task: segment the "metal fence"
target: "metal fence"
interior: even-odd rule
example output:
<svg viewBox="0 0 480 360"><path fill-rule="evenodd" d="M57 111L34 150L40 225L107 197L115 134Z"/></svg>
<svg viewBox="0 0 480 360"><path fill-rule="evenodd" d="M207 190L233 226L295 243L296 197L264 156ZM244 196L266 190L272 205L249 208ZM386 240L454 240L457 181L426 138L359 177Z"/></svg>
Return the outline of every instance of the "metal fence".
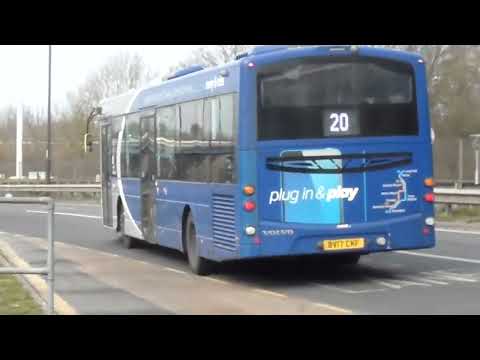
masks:
<svg viewBox="0 0 480 360"><path fill-rule="evenodd" d="M99 144L94 144L92 153L84 153L81 147L77 146L73 149L69 144L52 144L51 151L51 175L55 181L74 183L89 182L95 182L100 171ZM32 176L31 180L44 180L46 168L45 145L32 143L33 144L24 144L23 151L23 159L22 163L23 175L28 180L29 174ZM15 144L0 144L0 182L16 176L16 165Z"/></svg>
<svg viewBox="0 0 480 360"><path fill-rule="evenodd" d="M447 181L458 184L460 186L465 183L474 185L475 181L475 170L476 166L475 157L475 151L473 145L473 139L470 137L442 137L436 139L433 147L434 151L434 176L439 181Z"/></svg>
<svg viewBox="0 0 480 360"><path fill-rule="evenodd" d="M434 175L436 179L460 184L465 183L474 183L475 177L475 153L473 147L473 139L468 136L461 138L453 137L437 137L433 146L434 152ZM80 149L72 150L72 145L61 143L54 143L51 150L52 154L52 175L55 181L70 183L97 182L100 171L99 144L95 143L93 147L93 152L85 154ZM23 174L27 179L30 173L44 173L46 168L45 150L43 145L28 144L24 145L23 156ZM16 175L15 156L15 144L0 144L0 182ZM39 174L36 179L41 180Z"/></svg>
<svg viewBox="0 0 480 360"><path fill-rule="evenodd" d="M46 275L47 277L48 292L47 301L47 310L49 315L54 315L54 287L55 275L54 234L54 200L48 197L30 198L13 198L0 198L0 204L40 204L47 205L47 236L48 242L47 259L47 263L45 267L21 268L6 267L0 268L0 274L31 274Z"/></svg>

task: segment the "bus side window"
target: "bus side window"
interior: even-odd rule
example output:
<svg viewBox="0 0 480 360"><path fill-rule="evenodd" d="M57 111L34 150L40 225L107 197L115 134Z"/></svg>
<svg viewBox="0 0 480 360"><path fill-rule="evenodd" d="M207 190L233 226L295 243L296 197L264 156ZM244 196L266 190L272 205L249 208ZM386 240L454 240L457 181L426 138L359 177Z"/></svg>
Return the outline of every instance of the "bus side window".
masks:
<svg viewBox="0 0 480 360"><path fill-rule="evenodd" d="M126 126L125 124L125 129L123 133L123 138L119 139L122 143L121 144L121 153L120 158L121 156L120 162L121 167L120 169L122 178L127 176L127 159L126 138ZM120 120L120 124L121 122L122 124L125 117L123 115Z"/></svg>
<svg viewBox="0 0 480 360"><path fill-rule="evenodd" d="M176 179L175 153L177 148L179 119L178 114L178 106L169 106L171 107L162 108L157 111L156 119L157 123L157 146L158 150L157 154L157 168L159 178L164 179Z"/></svg>
<svg viewBox="0 0 480 360"><path fill-rule="evenodd" d="M212 104L212 137L211 144L212 148L211 169L212 182L219 183L230 183L234 181L233 171L235 166L234 160L234 143L235 115L234 96L230 94L218 97Z"/></svg>
<svg viewBox="0 0 480 360"><path fill-rule="evenodd" d="M139 114L132 114L127 116L126 121L126 134L125 138L126 144L126 157L127 163L126 170L126 177L136 178L140 177L140 134L140 119Z"/></svg>
<svg viewBox="0 0 480 360"><path fill-rule="evenodd" d="M112 144L111 155L112 153L111 165L112 169L111 174L113 176L117 176L117 145L119 140L119 136L121 128L122 122L122 117L112 118Z"/></svg>
<svg viewBox="0 0 480 360"><path fill-rule="evenodd" d="M219 102L217 98L212 98L211 100L210 98L211 112L211 140L217 140L217 132L219 125Z"/></svg>
<svg viewBox="0 0 480 360"><path fill-rule="evenodd" d="M202 100L184 103L180 105L180 122L181 126L180 137L180 148L177 152L176 162L178 167L178 171L177 180L200 182L208 182L209 175L208 158L208 129L205 127L203 113L203 109L204 101Z"/></svg>

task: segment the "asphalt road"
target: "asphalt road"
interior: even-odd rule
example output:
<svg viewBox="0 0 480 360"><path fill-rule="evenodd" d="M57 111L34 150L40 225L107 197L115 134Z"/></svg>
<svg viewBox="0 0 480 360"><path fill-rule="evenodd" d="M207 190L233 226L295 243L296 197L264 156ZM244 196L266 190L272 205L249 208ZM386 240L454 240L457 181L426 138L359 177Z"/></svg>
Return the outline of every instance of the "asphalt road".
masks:
<svg viewBox="0 0 480 360"><path fill-rule="evenodd" d="M308 267L301 261L271 261L234 263L222 266L215 278L222 281L315 302L325 303L351 310L357 314L480 314L480 230L471 229L467 230L437 227L437 248L426 250L376 254L363 257L358 265L337 267L327 266ZM101 208L95 204L58 202L56 206L56 238L62 242L143 261L147 263L189 272L185 258L177 252L150 245L131 250L124 249L118 240L116 234L101 225ZM0 205L0 231L31 236L44 236L46 224L41 206L22 206Z"/></svg>

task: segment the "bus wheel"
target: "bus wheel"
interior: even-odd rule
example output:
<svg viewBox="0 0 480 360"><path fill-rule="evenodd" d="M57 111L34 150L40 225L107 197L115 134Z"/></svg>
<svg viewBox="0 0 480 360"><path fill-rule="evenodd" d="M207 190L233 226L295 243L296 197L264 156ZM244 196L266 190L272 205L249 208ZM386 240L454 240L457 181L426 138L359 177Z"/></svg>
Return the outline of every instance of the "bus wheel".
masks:
<svg viewBox="0 0 480 360"><path fill-rule="evenodd" d="M135 248L137 245L137 240L125 234L125 213L122 207L119 214L118 213L119 219L119 226L120 239L122 243L125 248L130 249Z"/></svg>
<svg viewBox="0 0 480 360"><path fill-rule="evenodd" d="M198 275L204 276L209 275L213 272L214 268L214 263L199 256L199 242L197 241L196 230L195 225L192 219L191 213L188 214L185 225L185 233L186 251L189 264L193 272Z"/></svg>

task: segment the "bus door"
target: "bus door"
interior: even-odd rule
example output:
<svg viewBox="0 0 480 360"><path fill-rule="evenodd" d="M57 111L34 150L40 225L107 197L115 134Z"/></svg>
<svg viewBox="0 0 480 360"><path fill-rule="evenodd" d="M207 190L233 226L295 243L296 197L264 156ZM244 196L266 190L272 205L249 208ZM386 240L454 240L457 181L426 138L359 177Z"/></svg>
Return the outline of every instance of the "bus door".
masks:
<svg viewBox="0 0 480 360"><path fill-rule="evenodd" d="M142 230L144 238L147 242L156 243L156 224L155 217L156 211L155 206L156 189L155 185L156 169L156 163L155 154L156 150L155 141L155 111L148 111L140 116L140 130L141 138L140 142L141 154L141 176L140 180L141 202L141 210Z"/></svg>
<svg viewBox="0 0 480 360"><path fill-rule="evenodd" d="M112 181L111 181L113 161L112 153L112 127L110 122L101 125L101 161L102 183L102 202L103 222L104 226L113 227L112 198Z"/></svg>

